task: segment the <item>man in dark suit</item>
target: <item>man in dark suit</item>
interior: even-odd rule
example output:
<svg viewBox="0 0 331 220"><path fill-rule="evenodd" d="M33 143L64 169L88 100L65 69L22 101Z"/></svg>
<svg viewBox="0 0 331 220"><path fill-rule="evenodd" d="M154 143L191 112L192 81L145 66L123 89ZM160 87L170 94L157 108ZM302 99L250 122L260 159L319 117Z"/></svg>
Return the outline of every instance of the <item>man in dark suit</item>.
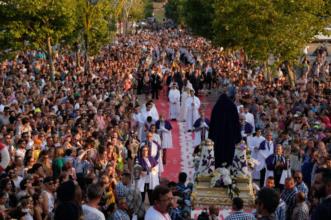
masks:
<svg viewBox="0 0 331 220"><path fill-rule="evenodd" d="M276 188L280 189L281 190L283 189L283 185L280 181L283 174L288 168L287 160L283 154L283 150L281 145L279 143L276 147L276 149L275 153L269 156L266 160L266 165L268 174L273 176L275 181Z"/></svg>
<svg viewBox="0 0 331 220"><path fill-rule="evenodd" d="M152 99L159 99L159 91L161 87L161 77L154 71L152 71L151 78L151 85Z"/></svg>
<svg viewBox="0 0 331 220"><path fill-rule="evenodd" d="M199 92L200 88L201 90L201 86L202 80L201 75L198 69L195 69L193 73L191 73L189 80L190 81L197 96L198 96Z"/></svg>

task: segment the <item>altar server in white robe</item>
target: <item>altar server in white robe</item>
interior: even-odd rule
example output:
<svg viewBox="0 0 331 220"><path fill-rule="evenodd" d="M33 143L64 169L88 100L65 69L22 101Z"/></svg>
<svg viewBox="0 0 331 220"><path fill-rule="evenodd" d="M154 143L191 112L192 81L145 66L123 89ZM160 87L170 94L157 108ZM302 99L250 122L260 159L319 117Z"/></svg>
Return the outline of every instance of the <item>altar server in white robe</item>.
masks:
<svg viewBox="0 0 331 220"><path fill-rule="evenodd" d="M172 83L171 88L169 92L168 99L169 97L169 105L170 109L169 111L170 115L170 119L172 120L176 120L179 118L180 108L180 92L178 89L177 83Z"/></svg>
<svg viewBox="0 0 331 220"><path fill-rule="evenodd" d="M190 95L190 90L192 90L193 89L192 84L188 81L186 86L183 89L181 96L181 100L180 109L179 120L183 122L184 121L186 120L185 116L186 114L186 101L187 99Z"/></svg>
<svg viewBox="0 0 331 220"><path fill-rule="evenodd" d="M161 145L161 138L158 132L157 133L156 125L154 124L152 124L149 131L153 134L153 141L155 141L160 147Z"/></svg>
<svg viewBox="0 0 331 220"><path fill-rule="evenodd" d="M160 117L159 121L156 122L156 126L157 130L160 135L161 139L162 157L162 161L164 166L165 165L167 161L167 149L172 148L173 146L172 138L172 134L171 129L172 131L172 126L170 122L168 120L164 120L164 119L163 115L160 115Z"/></svg>
<svg viewBox="0 0 331 220"><path fill-rule="evenodd" d="M247 141L247 144L250 149L251 153L251 157L255 160L259 161L259 148L260 144L266 139L262 136L260 129L257 129L256 132L255 136L254 136L250 134L246 137ZM257 171L257 167L259 167L259 164L255 167L252 173L253 177L253 179L257 180L260 179L260 173L261 172Z"/></svg>
<svg viewBox="0 0 331 220"><path fill-rule="evenodd" d="M259 147L258 156L260 163L261 164L257 167L257 171L261 171L260 174L260 185L262 186L264 185L264 181L265 175L266 165L265 161L268 157L274 153L274 148L273 137L271 132L268 132L267 137L266 135L266 140L262 141Z"/></svg>
<svg viewBox="0 0 331 220"><path fill-rule="evenodd" d="M160 135L161 139L161 145L162 149L168 149L173 147L172 136L172 127L171 123L167 120L164 119L163 115L160 115L160 119L155 123L157 130Z"/></svg>
<svg viewBox="0 0 331 220"><path fill-rule="evenodd" d="M195 131L194 140L194 145L195 147L200 145L202 141L208 139L209 123L211 122L205 117L205 113L204 109L201 109L199 110L200 114L200 118L195 121L194 126L194 133Z"/></svg>
<svg viewBox="0 0 331 220"><path fill-rule="evenodd" d="M137 130L138 134L138 137L141 142L143 140L143 136L144 124L145 123L144 119L140 110L140 106L139 105L135 107L134 112L132 115L132 121L133 127Z"/></svg>
<svg viewBox="0 0 331 220"><path fill-rule="evenodd" d="M148 194L149 201L152 201L152 191L158 184L159 186L159 168L157 160L156 160L150 155L150 151L151 151L147 143L141 148L140 156L139 154L138 160L139 164L142 168L142 170L137 186L142 195L142 199L144 203L146 191Z"/></svg>
<svg viewBox="0 0 331 220"><path fill-rule="evenodd" d="M255 121L254 116L253 114L249 112L249 110L247 106L246 107L245 105L244 110L245 121L249 123L253 128L253 134L255 131Z"/></svg>
<svg viewBox="0 0 331 220"><path fill-rule="evenodd" d="M199 113L198 111L200 107L200 102L199 98L194 95L195 93L193 89L191 90L190 91L190 96L187 98L186 103L186 112L185 116L186 122L186 128L188 132L191 132L194 128L193 126L195 121L199 118Z"/></svg>
<svg viewBox="0 0 331 220"><path fill-rule="evenodd" d="M151 116L154 123L155 122L158 120L159 120L159 115L157 110L153 102L152 101L148 101L145 105L145 107L141 109L142 115L142 119L143 117L144 122L146 122L148 116Z"/></svg>

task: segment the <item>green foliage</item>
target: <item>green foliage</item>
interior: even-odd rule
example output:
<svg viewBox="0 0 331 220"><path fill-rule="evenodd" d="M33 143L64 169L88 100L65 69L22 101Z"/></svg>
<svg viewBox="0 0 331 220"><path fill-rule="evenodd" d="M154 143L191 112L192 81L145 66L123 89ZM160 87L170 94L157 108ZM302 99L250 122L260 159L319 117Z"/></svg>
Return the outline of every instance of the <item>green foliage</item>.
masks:
<svg viewBox="0 0 331 220"><path fill-rule="evenodd" d="M168 0L168 1L165 6L165 16L170 19L171 19L178 24L182 24L184 23L183 18L183 9L185 1L186 0Z"/></svg>
<svg viewBox="0 0 331 220"><path fill-rule="evenodd" d="M135 21L145 18L145 8L148 7L148 1L146 0L132 0L132 5L131 5L129 14L130 20L134 20Z"/></svg>
<svg viewBox="0 0 331 220"><path fill-rule="evenodd" d="M50 37L52 41L52 45L58 43L74 29L75 22L74 17L75 1L67 0L2 0L0 6L0 15L1 19L0 26L0 49L7 49L15 50L24 49L41 49L46 51L47 47L47 38Z"/></svg>
<svg viewBox="0 0 331 220"><path fill-rule="evenodd" d="M213 4L215 0L185 0L183 3L183 14L186 25L190 28L193 33L209 38L211 38L213 32L211 27L214 16L214 11Z"/></svg>
<svg viewBox="0 0 331 220"><path fill-rule="evenodd" d="M273 54L282 60L295 60L304 47L317 33L323 29L330 20L330 17L326 16L325 1L321 0L310 1L278 0L271 1L267 0L239 0L235 1L227 0L219 0L214 4L216 17L213 22L214 40L217 44L226 46L227 47L244 48L247 54L252 58L263 61L267 60L269 54Z"/></svg>
<svg viewBox="0 0 331 220"><path fill-rule="evenodd" d="M166 10L167 17L178 19L182 16L187 27L194 33L209 38L216 44L224 47L234 49L243 48L250 58L256 59L262 61L266 61L270 54L274 54L279 60L295 60L302 50L305 45L311 41L314 36L330 23L331 9L331 0L311 0L307 1L285 0L214 0L169 0ZM182 12L178 13L180 7L178 6L180 1L184 3Z"/></svg>
<svg viewBox="0 0 331 220"><path fill-rule="evenodd" d="M74 33L78 33L77 39L84 39L85 43L85 50L87 44L88 46L87 50L89 54L92 55L96 54L100 49L101 47L110 42L112 36L110 27L111 15L112 11L111 10L111 2L108 0L100 0L93 4L86 0L77 0L77 8L76 12L77 20L77 25Z"/></svg>
<svg viewBox="0 0 331 220"><path fill-rule="evenodd" d="M145 2L145 8L144 13L146 18L149 17L153 16L153 4L152 0L144 0Z"/></svg>
<svg viewBox="0 0 331 220"><path fill-rule="evenodd" d="M50 38L53 45L58 43L70 46L78 44L87 39L90 53L93 54L97 53L101 47L110 41L114 31L114 25L117 17L121 15L123 4L125 0L100 0L96 1L90 0L2 0L0 6L0 15L2 19L0 19L0 48L3 50L9 49L12 51L30 49L41 49L47 52L47 39Z"/></svg>

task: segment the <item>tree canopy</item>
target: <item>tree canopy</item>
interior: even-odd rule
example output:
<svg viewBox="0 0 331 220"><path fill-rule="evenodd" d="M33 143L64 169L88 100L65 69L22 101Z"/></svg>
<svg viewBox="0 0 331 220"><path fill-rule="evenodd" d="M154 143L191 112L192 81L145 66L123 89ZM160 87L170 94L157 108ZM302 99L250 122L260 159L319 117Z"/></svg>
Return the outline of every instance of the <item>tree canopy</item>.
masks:
<svg viewBox="0 0 331 220"><path fill-rule="evenodd" d="M14 52L19 50L32 49L39 49L44 51L51 57L52 50L51 46L57 44L73 46L80 44L85 46L88 45L89 54L95 54L103 46L110 42L112 36L115 30L115 23L123 14L125 9L132 19L139 19L143 17L145 12L145 8L148 6L149 0L1 0L0 5L0 48L2 55L6 52L10 51Z"/></svg>
<svg viewBox="0 0 331 220"><path fill-rule="evenodd" d="M167 7L174 8L181 13L177 14L166 13L167 16L176 20L183 20L186 26L195 34L209 38L217 45L227 48L237 48L244 49L250 58L262 61L268 60L270 53L282 60L293 60L297 58L304 46L312 40L315 35L322 31L331 22L330 0L299 1L291 0L219 0L169 0Z"/></svg>
<svg viewBox="0 0 331 220"><path fill-rule="evenodd" d="M46 51L47 47L47 38L51 38L54 44L60 41L64 37L71 33L74 28L75 23L74 14L76 6L75 1L67 0L3 0L0 6L0 14L1 18L0 27L0 49L9 49L13 50L25 48L41 49Z"/></svg>

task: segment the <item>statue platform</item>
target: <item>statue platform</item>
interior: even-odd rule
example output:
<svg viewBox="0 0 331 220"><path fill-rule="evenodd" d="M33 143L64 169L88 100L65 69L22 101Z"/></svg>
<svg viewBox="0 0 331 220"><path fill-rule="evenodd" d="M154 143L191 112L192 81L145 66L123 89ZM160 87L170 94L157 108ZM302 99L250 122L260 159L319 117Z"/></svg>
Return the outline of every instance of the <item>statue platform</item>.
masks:
<svg viewBox="0 0 331 220"><path fill-rule="evenodd" d="M201 176L196 178L192 195L192 202L194 208L207 208L211 205L215 205L220 207L224 209L225 208L231 208L232 204L232 200L228 193L228 188L220 187L211 187L210 184L212 176ZM244 200L244 208L249 209L254 207L255 197L253 191L252 180L249 178L245 178L235 177L237 188L240 190L239 197Z"/></svg>

